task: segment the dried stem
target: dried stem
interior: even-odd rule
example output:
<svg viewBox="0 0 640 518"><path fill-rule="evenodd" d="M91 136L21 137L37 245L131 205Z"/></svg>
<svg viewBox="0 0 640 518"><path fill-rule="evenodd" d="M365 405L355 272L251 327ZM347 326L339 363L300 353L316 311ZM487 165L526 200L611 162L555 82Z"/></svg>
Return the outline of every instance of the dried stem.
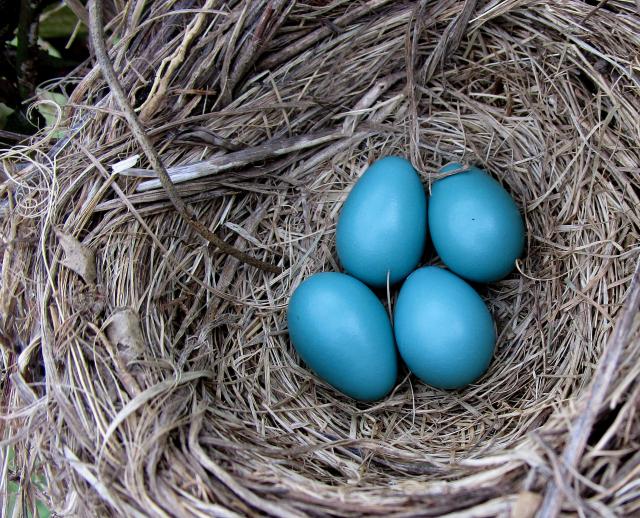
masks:
<svg viewBox="0 0 640 518"><path fill-rule="evenodd" d="M583 453L598 414L603 406L614 376L614 372L618 368L623 351L630 339L635 320L640 312L640 263L639 261L632 279L624 310L620 316L617 326L608 343L601 359L587 396L582 402L582 408L574 423L562 456L561 478L567 476L566 470L575 469L580 458ZM553 478L548 485L544 501L538 515L541 518L553 518L559 515L564 495Z"/></svg>
<svg viewBox="0 0 640 518"><path fill-rule="evenodd" d="M114 97L119 105L136 140L144 152L159 180L177 211L192 227L199 234L215 247L247 264L272 273L279 273L281 268L259 260L233 247L220 238L195 218L176 190L159 155L138 119L130 104L116 75L106 49L103 33L102 10L102 0L91 0L89 4L90 30L97 60Z"/></svg>
<svg viewBox="0 0 640 518"><path fill-rule="evenodd" d="M532 516L543 502L542 514L637 516L640 499L638 472L640 361L637 272L640 236L640 85L630 57L640 55L640 15L633 1L609 1L599 9L582 0L461 2L457 0L394 2L388 0L220 1L205 13L206 0L103 0L114 17L117 81L106 55L99 22L91 27L102 59L62 82L73 102L55 133L3 152L0 158L0 359L2 372L10 373L1 391L0 441L14 447L13 469L3 458L0 495L10 478L19 483L25 516L39 498L56 513L84 516L345 516ZM442 165L451 161L482 165L512 193L526 220L527 250L508 279L477 288L494 318L499 335L495 356L486 375L464 391L436 391L403 371L391 396L372 404L355 403L317 378L299 359L288 338L286 310L291 293L311 273L342 269L335 254L335 227L345 197L371 161L389 154L408 156L419 169L426 191ZM193 243L193 219L243 252L282 259L287 268L275 276L243 265L237 255ZM89 285L61 261L53 229L63 229L95 254L97 282ZM142 99L157 79L165 98L140 129L122 97ZM138 170L113 173L115 164L140 162L140 148L150 153ZM125 309L137 317L113 328L108 320ZM45 495L30 481L42 469L48 482ZM231 102L219 110L221 91L228 82ZM398 287L391 286L386 296L391 314ZM430 252L426 264L442 264Z"/></svg>
<svg viewBox="0 0 640 518"><path fill-rule="evenodd" d="M370 14L380 7L391 2L391 0L370 0L364 4L343 15L330 23L314 31L302 38L292 43L280 52L265 59L261 64L261 69L268 69L273 68L283 63L307 49L314 44L333 33L333 27L341 28L363 16Z"/></svg>
<svg viewBox="0 0 640 518"><path fill-rule="evenodd" d="M238 168L249 164L318 146L346 136L348 134L342 130L330 129L315 133L275 140L254 147L241 150L200 162L182 165L169 169L168 173L173 183L180 183L205 177L225 171ZM143 181L138 185L137 190L142 192L158 188L162 185L159 179ZM134 170L134 172L144 172L144 170Z"/></svg>

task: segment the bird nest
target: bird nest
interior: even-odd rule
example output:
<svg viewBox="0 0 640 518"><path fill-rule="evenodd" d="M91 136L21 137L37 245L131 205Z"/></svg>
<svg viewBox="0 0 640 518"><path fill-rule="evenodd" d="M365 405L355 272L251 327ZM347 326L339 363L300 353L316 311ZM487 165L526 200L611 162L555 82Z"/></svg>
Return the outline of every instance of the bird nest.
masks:
<svg viewBox="0 0 640 518"><path fill-rule="evenodd" d="M2 155L2 343L4 370L2 440L15 451L11 462L4 456L3 488L11 477L20 485L20 503L28 508L39 498L57 512L83 515L226 516L413 516L555 516L560 512L631 515L640 512L638 477L640 342L636 317L640 295L634 275L640 232L640 14L634 1L518 0L411 2L369 1L191 0L156 2L114 0L113 4L88 11L96 59L58 85L71 93L55 129ZM484 167L506 187L523 211L527 235L526 252L511 277L478 289L498 324L497 350L487 375L465 390L441 392L403 371L392 394L377 403L359 403L338 393L302 365L288 338L285 314L291 291L313 272L341 269L335 257L335 221L349 189L370 162L389 153L408 157L419 172L427 192L440 166L453 160ZM46 486L32 482L35 472L44 474Z"/></svg>

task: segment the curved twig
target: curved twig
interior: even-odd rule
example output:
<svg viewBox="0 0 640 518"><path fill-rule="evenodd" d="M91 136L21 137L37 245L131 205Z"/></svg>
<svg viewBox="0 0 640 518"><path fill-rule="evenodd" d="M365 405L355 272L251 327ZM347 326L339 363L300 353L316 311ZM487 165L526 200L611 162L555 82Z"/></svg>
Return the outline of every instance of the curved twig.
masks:
<svg viewBox="0 0 640 518"><path fill-rule="evenodd" d="M591 389L583 403L583 410L578 416L573 426L562 456L563 467L570 469L576 466L586 446L589 436L606 396L624 347L628 340L636 316L640 310L640 260L636 267L623 313L615 330L609 341L594 377ZM552 478L548 484L544 500L538 515L541 518L553 518L559 515L564 494Z"/></svg>
<svg viewBox="0 0 640 518"><path fill-rule="evenodd" d="M144 152L151 166L177 211L189 224L192 228L212 245L218 248L223 252L236 258L242 262L263 270L274 273L281 273L281 268L255 258L237 249L216 235L204 225L193 217L188 207L175 188L159 155L138 119L123 90L107 53L103 32L102 9L102 0L92 0L89 4L89 27L97 61L106 81L122 111L134 137Z"/></svg>

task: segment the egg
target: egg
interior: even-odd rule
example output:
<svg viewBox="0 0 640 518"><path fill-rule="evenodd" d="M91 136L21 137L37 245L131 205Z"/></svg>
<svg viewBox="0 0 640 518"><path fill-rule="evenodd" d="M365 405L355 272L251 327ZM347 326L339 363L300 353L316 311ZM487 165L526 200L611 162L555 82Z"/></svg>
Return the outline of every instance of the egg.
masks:
<svg viewBox="0 0 640 518"><path fill-rule="evenodd" d="M483 300L469 284L449 271L438 267L424 267L413 272L405 281L400 290L394 310L394 332L400 355L410 370L422 381L434 387L445 389L459 389L475 381L486 371L491 361L495 345L496 335L493 320Z"/></svg>
<svg viewBox="0 0 640 518"><path fill-rule="evenodd" d="M419 263L425 244L427 228L426 224L427 210L426 196L419 176L408 160L395 156L388 156L375 161L356 183L347 198L339 216L336 233L337 255L345 271L373 287L386 287L388 275L390 284L395 284L405 278Z"/></svg>
<svg viewBox="0 0 640 518"><path fill-rule="evenodd" d="M289 301L287 316L290 339L302 360L320 377L335 388L354 399L372 401L382 398L390 392L397 378L398 361L390 319L381 302L367 286L353 277L338 272L326 272L313 275L300 284Z"/></svg>
<svg viewBox="0 0 640 518"><path fill-rule="evenodd" d="M514 269L516 260L522 253L524 245L524 224L518 209L513 199L501 185L484 171L474 166L465 171L433 182L428 211L429 229L435 250L448 268L465 279L484 283L496 281L505 277ZM443 173L463 168L462 164L454 163L442 168Z"/></svg>

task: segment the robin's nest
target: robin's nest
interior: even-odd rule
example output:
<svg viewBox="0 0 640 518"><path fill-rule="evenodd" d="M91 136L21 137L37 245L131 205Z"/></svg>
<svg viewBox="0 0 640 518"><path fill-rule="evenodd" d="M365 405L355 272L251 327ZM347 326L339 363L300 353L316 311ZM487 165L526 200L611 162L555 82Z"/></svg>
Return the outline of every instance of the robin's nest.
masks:
<svg viewBox="0 0 640 518"><path fill-rule="evenodd" d="M5 455L3 489L12 477L21 485L20 502L29 509L35 498L44 499L57 512L83 515L226 516L249 515L300 516L509 516L555 516L560 509L586 516L640 513L639 456L640 343L636 317L640 295L634 276L640 234L640 15L635 1L524 0L400 2L389 1L189 0L155 2L114 0L105 9L108 61L101 50L100 19L91 11L95 60L62 85L72 93L56 127L36 142L4 153L2 300L4 381L2 435L16 453L11 466ZM335 220L348 191L370 161L388 153L409 157L428 188L440 166L454 160L481 165L499 179L520 205L527 228L526 254L508 279L480 289L498 325L497 353L487 375L466 390L446 392L428 387L405 371L392 395L374 404L358 403L333 390L302 365L288 339L285 312L292 290L312 272L339 269L334 252ZM41 470L46 478L46 493L30 480ZM160 183L163 163L176 188ZM145 133L137 131L127 100Z"/></svg>

